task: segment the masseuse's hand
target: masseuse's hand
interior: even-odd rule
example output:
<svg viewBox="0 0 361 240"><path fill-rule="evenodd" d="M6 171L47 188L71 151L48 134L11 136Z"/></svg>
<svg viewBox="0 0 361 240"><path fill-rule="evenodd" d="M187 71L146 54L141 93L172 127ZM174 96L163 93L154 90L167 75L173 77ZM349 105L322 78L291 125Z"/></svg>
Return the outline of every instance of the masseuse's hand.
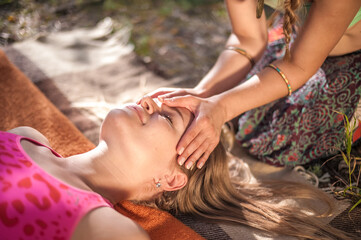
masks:
<svg viewBox="0 0 361 240"><path fill-rule="evenodd" d="M203 98L188 95L186 96L180 96L168 98L161 98L160 100L165 104L171 107L184 107L190 110L195 116L195 117L180 140L177 146L177 151L179 155L178 162L181 166L184 162L187 169L189 169L198 159L197 167L200 168L204 165L210 154L218 144L220 138L221 128L225 121L225 114L223 108L217 103L217 97Z"/></svg>
<svg viewBox="0 0 361 240"><path fill-rule="evenodd" d="M166 98L170 98L178 96L183 96L190 95L200 97L206 97L206 96L205 92L196 88L159 88L148 94L145 96L148 96L152 98L157 98L161 100ZM136 103L140 104L138 103L142 100L140 100Z"/></svg>

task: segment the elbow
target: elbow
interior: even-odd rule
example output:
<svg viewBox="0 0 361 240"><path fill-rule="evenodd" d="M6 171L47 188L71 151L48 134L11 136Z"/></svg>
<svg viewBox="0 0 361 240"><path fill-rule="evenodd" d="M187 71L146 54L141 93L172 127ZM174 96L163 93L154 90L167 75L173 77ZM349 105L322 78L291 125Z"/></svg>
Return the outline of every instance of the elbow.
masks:
<svg viewBox="0 0 361 240"><path fill-rule="evenodd" d="M267 45L268 39L268 33L265 29L265 31L255 31L251 34L249 34L245 35L244 32L234 31L233 30L233 34L237 37L239 41L242 45L247 44L260 46L264 47Z"/></svg>
<svg viewBox="0 0 361 240"><path fill-rule="evenodd" d="M243 36L241 42L240 40L242 47L243 47L252 55L255 61L258 61L262 56L267 46L268 40L268 36L267 32L265 33L259 33L261 34L245 37Z"/></svg>
<svg viewBox="0 0 361 240"><path fill-rule="evenodd" d="M268 31L266 30L267 31L262 31L259 35L256 41L257 41L256 43L259 47L261 50L262 53L266 48L268 43Z"/></svg>
<svg viewBox="0 0 361 240"><path fill-rule="evenodd" d="M241 47L251 54L256 61L259 60L262 56L267 46L268 40L268 32L266 26L263 30L263 28L259 28L258 31L256 30L246 34L242 32L235 30L233 32L233 36L234 34L237 38Z"/></svg>

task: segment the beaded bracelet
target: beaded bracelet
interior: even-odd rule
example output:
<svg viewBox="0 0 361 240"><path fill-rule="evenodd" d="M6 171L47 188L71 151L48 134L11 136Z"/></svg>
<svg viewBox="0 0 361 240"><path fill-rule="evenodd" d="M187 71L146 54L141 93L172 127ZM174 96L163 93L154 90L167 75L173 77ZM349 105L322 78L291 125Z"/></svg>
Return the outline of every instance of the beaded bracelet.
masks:
<svg viewBox="0 0 361 240"><path fill-rule="evenodd" d="M269 67L277 71L283 79L287 85L288 91L288 95L289 97L292 93L292 89L288 79L287 78L283 72L276 66L272 64L269 64L265 67Z"/></svg>
<svg viewBox="0 0 361 240"><path fill-rule="evenodd" d="M237 52L238 53L239 53L247 58L248 58L249 62L250 61L252 69L254 67L255 63L254 59L243 49L233 46L229 46L225 49L228 50L232 50Z"/></svg>

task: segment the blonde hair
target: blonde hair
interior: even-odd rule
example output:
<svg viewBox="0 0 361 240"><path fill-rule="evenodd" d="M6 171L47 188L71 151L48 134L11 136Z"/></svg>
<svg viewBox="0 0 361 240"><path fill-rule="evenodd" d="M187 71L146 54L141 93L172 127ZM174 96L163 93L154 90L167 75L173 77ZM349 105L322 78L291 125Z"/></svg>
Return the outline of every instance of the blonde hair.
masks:
<svg viewBox="0 0 361 240"><path fill-rule="evenodd" d="M349 239L347 234L324 224L319 219L326 216L333 211L332 201L325 193L311 186L293 182L274 181L254 184L244 183L238 181L234 181L230 178L227 158L225 150L221 143L220 143L211 155L202 169L193 168L192 170L182 169L188 175L188 184L182 189L172 192L164 192L161 197L155 199L155 205L159 208L167 211L171 210L177 213L189 214L195 216L208 220L212 220L216 222L225 222L243 224L258 229L273 233L311 239L329 239L329 237L339 237L343 239ZM324 203L328 206L328 211L321 213L314 209L304 207L304 209L294 208L289 206L276 204L282 200L291 198L294 199L308 199ZM314 216L307 214L303 210L306 210Z"/></svg>

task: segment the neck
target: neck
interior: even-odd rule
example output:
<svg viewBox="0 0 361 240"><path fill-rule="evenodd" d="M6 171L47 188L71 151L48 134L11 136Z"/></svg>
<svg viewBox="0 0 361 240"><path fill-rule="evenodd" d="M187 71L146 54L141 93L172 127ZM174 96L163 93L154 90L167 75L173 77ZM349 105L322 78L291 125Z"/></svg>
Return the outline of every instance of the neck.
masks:
<svg viewBox="0 0 361 240"><path fill-rule="evenodd" d="M107 144L105 141L101 141L97 147L88 152L67 158L67 169L78 178L86 190L93 191L101 195L113 204L120 202L128 198L129 192L126 188L125 174L124 173L116 160L120 156L113 156L109 149Z"/></svg>

